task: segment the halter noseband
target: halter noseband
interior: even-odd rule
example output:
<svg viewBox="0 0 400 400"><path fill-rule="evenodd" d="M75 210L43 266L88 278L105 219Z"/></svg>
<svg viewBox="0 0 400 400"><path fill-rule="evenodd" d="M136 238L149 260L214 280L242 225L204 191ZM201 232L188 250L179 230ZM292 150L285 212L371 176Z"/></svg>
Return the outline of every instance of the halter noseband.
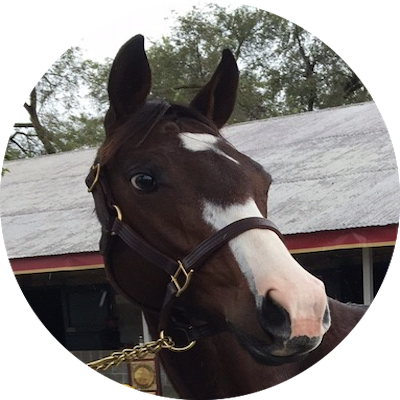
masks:
<svg viewBox="0 0 400 400"><path fill-rule="evenodd" d="M88 191L92 193L98 218L102 227L102 236L100 242L100 250L103 257L108 278L118 291L124 293L113 276L111 256L113 239L116 235L134 251L169 275L171 279L168 285L161 310L154 310L140 304L140 307L160 314L159 331L164 331L170 321L171 312L175 301L188 287L193 274L216 252L229 241L248 230L253 229L267 229L276 233L282 238L277 226L267 219L259 217L250 217L236 221L216 232L199 244L186 256L180 260L175 260L156 249L135 232L130 226L123 221L122 213L118 206L114 203L106 175L101 169L100 164L95 164L91 169L86 179ZM207 324L189 324L181 323L179 329L184 330L189 341L195 340L216 333L215 329Z"/></svg>

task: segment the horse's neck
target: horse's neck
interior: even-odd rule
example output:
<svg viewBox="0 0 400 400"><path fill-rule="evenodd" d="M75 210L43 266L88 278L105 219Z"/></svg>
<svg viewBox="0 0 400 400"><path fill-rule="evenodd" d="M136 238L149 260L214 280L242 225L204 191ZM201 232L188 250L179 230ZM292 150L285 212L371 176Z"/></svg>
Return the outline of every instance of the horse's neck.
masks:
<svg viewBox="0 0 400 400"><path fill-rule="evenodd" d="M240 396L262 390L280 383L300 373L320 360L343 340L363 315L364 311L358 307L354 308L335 301L330 301L332 324L321 345L301 362L272 367L262 365L254 361L238 344L233 334L226 332L198 341L190 351L183 353L175 353L166 351L160 352L160 358L169 378L177 391L183 398L194 399L207 399ZM151 315L146 315L150 330L156 337L157 318Z"/></svg>

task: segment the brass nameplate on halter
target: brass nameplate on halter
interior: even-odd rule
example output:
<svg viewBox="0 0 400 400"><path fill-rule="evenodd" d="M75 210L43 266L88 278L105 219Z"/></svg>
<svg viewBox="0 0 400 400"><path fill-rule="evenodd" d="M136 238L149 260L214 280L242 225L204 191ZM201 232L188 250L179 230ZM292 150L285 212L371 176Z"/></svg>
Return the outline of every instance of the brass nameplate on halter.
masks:
<svg viewBox="0 0 400 400"><path fill-rule="evenodd" d="M175 296L178 297L186 290L188 286L193 273L194 273L194 270L186 271L181 261L178 260L178 268L174 275L171 275L171 281L175 286L177 290ZM184 284L182 285L180 284L178 280L181 275L185 280Z"/></svg>

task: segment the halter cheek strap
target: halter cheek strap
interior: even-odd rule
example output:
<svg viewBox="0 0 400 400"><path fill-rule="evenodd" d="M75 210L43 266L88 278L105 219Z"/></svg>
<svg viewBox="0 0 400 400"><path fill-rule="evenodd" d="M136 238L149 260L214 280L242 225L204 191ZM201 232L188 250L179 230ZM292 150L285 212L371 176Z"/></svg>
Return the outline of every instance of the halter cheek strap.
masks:
<svg viewBox="0 0 400 400"><path fill-rule="evenodd" d="M120 209L114 204L105 174L100 172L100 165L96 164L91 170L86 180L86 184L93 196L98 217L102 227L102 237L100 243L100 248L105 260L105 265L111 282L118 286L111 271L111 255L113 236L119 236L126 245L171 277L166 292L161 310L157 310L160 314L160 331L165 330L170 322L171 312L176 299L182 295L189 285L193 275L210 257L231 240L241 234L251 229L267 229L272 231L282 238L281 234L275 224L265 218L253 217L242 219L234 222L213 234L198 245L186 256L181 260L175 260L156 249L135 232L129 225L124 222ZM193 326L187 327L187 335L191 336L190 340L210 334L213 330L200 324L196 330ZM141 305L145 310L147 307ZM119 286L118 291L122 291Z"/></svg>

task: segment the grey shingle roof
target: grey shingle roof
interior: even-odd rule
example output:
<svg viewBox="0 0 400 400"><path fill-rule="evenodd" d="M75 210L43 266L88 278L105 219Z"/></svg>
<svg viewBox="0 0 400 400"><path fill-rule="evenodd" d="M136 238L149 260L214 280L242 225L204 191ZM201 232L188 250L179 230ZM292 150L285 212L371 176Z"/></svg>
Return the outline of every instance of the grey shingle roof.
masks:
<svg viewBox="0 0 400 400"><path fill-rule="evenodd" d="M98 250L99 226L93 211L94 207L92 197L87 192L84 179L95 156L96 151L92 149L80 151L63 153L30 159L13 161L4 164L9 171L2 179L0 196L1 202L1 219L5 244L9 258L17 258L37 256L85 252Z"/></svg>
<svg viewBox="0 0 400 400"><path fill-rule="evenodd" d="M376 106L373 102L318 111L285 117L234 125L226 130L226 137L239 149L259 162L272 174L274 182L271 187L269 201L269 217L279 225L284 233L290 234L370 226L382 226L398 222L400 207L400 191L398 174L394 152L389 134Z"/></svg>
<svg viewBox="0 0 400 400"><path fill-rule="evenodd" d="M362 104L319 111L286 117L233 125L224 129L223 134L240 150L261 163L272 174L274 181L270 189L269 206L270 218L279 225L284 234L300 233L371 226L380 226L398 223L400 204L400 189L395 157L389 135L375 104L371 102ZM97 151L90 149L16 161L6 162L5 166L10 170L2 179L0 196L3 234L9 258L16 258L98 251L99 226L93 211L93 202L85 187L84 179Z"/></svg>

